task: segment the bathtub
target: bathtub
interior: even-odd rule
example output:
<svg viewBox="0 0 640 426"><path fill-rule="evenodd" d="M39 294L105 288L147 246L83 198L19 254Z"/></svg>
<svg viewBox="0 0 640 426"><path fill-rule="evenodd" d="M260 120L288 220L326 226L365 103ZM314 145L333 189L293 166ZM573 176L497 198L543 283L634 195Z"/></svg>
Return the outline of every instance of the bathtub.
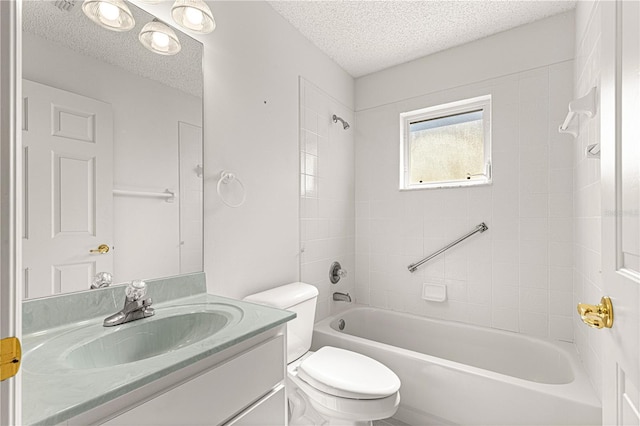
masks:
<svg viewBox="0 0 640 426"><path fill-rule="evenodd" d="M399 409L394 418L415 426L456 424L463 425L601 425L601 405L583 369L572 344L545 340L512 333L458 323L430 319L417 316L356 305L347 311L315 323L312 350L329 345L362 353L383 363L393 370L401 380L401 401ZM340 320L344 320L344 329L340 330Z"/></svg>

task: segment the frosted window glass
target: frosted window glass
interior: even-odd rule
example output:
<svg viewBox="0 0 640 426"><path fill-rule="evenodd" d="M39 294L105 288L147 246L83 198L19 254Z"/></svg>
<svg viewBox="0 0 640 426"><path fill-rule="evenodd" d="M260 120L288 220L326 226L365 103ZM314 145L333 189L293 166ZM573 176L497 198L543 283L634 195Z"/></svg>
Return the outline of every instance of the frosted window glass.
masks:
<svg viewBox="0 0 640 426"><path fill-rule="evenodd" d="M471 112L417 122L410 124L409 146L410 152L410 163L409 184L466 180L474 179L484 173L484 147L483 110Z"/></svg>
<svg viewBox="0 0 640 426"><path fill-rule="evenodd" d="M483 185L491 184L491 95L478 97L401 113L400 118L401 124L400 189L405 190Z"/></svg>

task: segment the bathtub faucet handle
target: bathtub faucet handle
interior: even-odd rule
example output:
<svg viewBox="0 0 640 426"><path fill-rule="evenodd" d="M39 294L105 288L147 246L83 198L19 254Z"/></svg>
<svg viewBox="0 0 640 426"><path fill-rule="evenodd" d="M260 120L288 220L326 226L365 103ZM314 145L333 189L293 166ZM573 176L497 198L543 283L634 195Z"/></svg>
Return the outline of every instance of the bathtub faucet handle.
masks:
<svg viewBox="0 0 640 426"><path fill-rule="evenodd" d="M337 262L333 262L330 268L329 275L331 283L335 284L342 278L346 277L348 272L344 269L343 269L340 263L336 261Z"/></svg>

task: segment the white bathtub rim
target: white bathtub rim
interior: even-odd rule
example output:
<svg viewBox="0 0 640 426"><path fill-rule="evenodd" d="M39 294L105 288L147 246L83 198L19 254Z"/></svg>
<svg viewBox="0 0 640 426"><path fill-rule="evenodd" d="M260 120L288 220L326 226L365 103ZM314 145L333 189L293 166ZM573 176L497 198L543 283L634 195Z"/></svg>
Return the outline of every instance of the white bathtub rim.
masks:
<svg viewBox="0 0 640 426"><path fill-rule="evenodd" d="M470 374L490 378L498 376L500 380L515 386L531 389L563 399L595 407L601 407L601 403L584 369L573 344L566 342L545 340L540 338L507 331L476 326L468 324L425 317L407 313L394 311L354 304L352 308L323 319L315 324L314 330L322 333L336 335L345 339L352 339L356 342L371 347L382 347L390 352L415 359L421 359L446 368L452 368ZM536 382L453 361L371 340L334 330L330 324L352 310L378 310L412 318L422 319L429 322L442 323L449 325L453 323L458 326L478 329L484 332L493 332L507 335L511 337L521 338L554 347L569 358L574 378L572 382L564 384L549 384Z"/></svg>

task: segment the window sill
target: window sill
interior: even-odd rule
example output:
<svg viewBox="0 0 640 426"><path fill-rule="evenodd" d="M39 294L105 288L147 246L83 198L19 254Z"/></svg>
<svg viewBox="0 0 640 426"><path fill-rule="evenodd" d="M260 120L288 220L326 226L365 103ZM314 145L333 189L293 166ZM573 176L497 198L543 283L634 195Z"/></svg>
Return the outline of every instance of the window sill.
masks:
<svg viewBox="0 0 640 426"><path fill-rule="evenodd" d="M444 182L432 183L428 184L416 185L412 185L408 187L400 187L399 190L402 191L425 190L432 189L455 188L460 188L482 186L491 185L493 180L479 180L477 181L466 181Z"/></svg>

